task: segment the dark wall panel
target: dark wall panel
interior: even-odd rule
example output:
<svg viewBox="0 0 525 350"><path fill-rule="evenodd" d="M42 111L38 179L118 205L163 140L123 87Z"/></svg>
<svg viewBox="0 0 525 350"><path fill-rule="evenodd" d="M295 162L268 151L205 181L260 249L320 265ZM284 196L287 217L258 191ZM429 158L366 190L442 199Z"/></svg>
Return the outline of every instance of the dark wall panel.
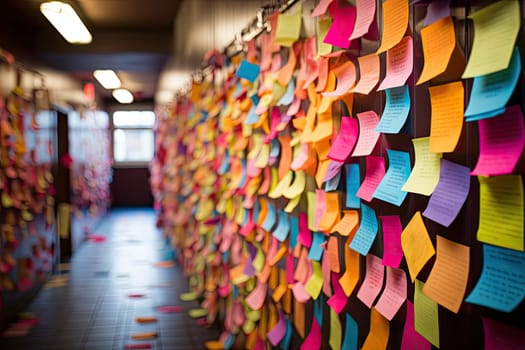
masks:
<svg viewBox="0 0 525 350"><path fill-rule="evenodd" d="M111 187L112 199L112 206L115 207L142 206L153 206L153 198L151 194L149 183L149 169L145 167L134 167L132 168L114 168L113 179Z"/></svg>

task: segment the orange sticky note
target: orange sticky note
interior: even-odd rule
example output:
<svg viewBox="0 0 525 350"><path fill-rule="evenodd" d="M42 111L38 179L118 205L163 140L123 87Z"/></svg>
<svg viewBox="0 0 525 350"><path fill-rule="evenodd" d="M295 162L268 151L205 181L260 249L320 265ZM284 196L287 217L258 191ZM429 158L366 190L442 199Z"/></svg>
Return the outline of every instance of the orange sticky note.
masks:
<svg viewBox="0 0 525 350"><path fill-rule="evenodd" d="M417 275L427 262L435 253L435 251L419 211L417 211L402 232L401 237L402 248L408 267L412 282L416 279Z"/></svg>
<svg viewBox="0 0 525 350"><path fill-rule="evenodd" d="M421 84L445 72L453 52L456 44L456 39L454 26L452 17L448 16L434 22L421 30L421 36L424 58L424 66L420 76L417 82L417 85Z"/></svg>
<svg viewBox="0 0 525 350"><path fill-rule="evenodd" d="M337 232L343 236L348 236L356 232L359 224L359 214L357 210L349 210L344 212L343 218L333 227L332 232Z"/></svg>
<svg viewBox="0 0 525 350"><path fill-rule="evenodd" d="M374 308L371 309L370 324L370 330L368 335L363 345L362 350L381 350L385 349L388 343L389 335L389 321L383 316Z"/></svg>
<svg viewBox="0 0 525 350"><path fill-rule="evenodd" d="M291 139L289 135L279 135L278 138L280 145L280 158L278 171L279 179L282 179L287 172L290 168L292 157L292 149L290 145Z"/></svg>
<svg viewBox="0 0 525 350"><path fill-rule="evenodd" d="M461 81L430 87L429 90L431 105L431 119L430 142L430 152L438 153L453 152L458 142L460 137L464 119L464 89Z"/></svg>
<svg viewBox="0 0 525 350"><path fill-rule="evenodd" d="M339 282L346 296L350 296L355 288L359 281L360 275L360 254L357 252L349 248L349 245L353 237L349 236L344 246L345 254L345 270L344 274L340 277Z"/></svg>
<svg viewBox="0 0 525 350"><path fill-rule="evenodd" d="M330 232L330 231L334 226L340 217L339 192L327 192L325 196L326 200L326 209L318 224L318 229L326 233Z"/></svg>
<svg viewBox="0 0 525 350"><path fill-rule="evenodd" d="M466 290L469 272L470 252L470 247L451 241L440 236L437 236L437 246L436 261L423 289L424 293L439 304L453 312L458 313L460 307Z"/></svg>
<svg viewBox="0 0 525 350"><path fill-rule="evenodd" d="M368 95L377 84L380 77L380 60L378 55L374 54L369 54L369 55L358 57L359 69L360 75L360 79L351 92L363 94Z"/></svg>
<svg viewBox="0 0 525 350"><path fill-rule="evenodd" d="M145 332L141 333L132 334L130 339L137 340L142 340L153 339L157 337L157 332Z"/></svg>
<svg viewBox="0 0 525 350"><path fill-rule="evenodd" d="M404 35L408 26L409 12L408 0L388 0L382 3L383 9L383 29L381 41L381 45L377 52L378 53L384 52L398 44L400 42Z"/></svg>
<svg viewBox="0 0 525 350"><path fill-rule="evenodd" d="M327 247L326 249L329 257L330 269L331 271L338 272L340 271L340 267L339 246L339 240L337 236L331 235L328 240Z"/></svg>
<svg viewBox="0 0 525 350"><path fill-rule="evenodd" d="M340 96L346 93L355 84L356 78L356 67L352 61L348 61L337 67L333 69L337 79L337 86L334 91L326 92L322 92L323 96L334 97Z"/></svg>
<svg viewBox="0 0 525 350"><path fill-rule="evenodd" d="M279 70L277 77L277 81L283 86L287 86L293 75L294 70L297 62L297 58L296 54L301 51L301 43L297 41L289 50L289 55L287 63Z"/></svg>

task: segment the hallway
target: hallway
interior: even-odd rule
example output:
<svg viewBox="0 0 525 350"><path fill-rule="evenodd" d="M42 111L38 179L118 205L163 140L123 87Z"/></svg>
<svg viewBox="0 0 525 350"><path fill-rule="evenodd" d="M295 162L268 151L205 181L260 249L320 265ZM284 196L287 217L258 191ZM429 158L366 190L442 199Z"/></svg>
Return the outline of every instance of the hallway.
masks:
<svg viewBox="0 0 525 350"><path fill-rule="evenodd" d="M101 224L92 239L84 244L73 258L71 264L62 267L63 275L70 277L63 286L60 278L43 288L27 310L27 317L38 320L25 336L0 336L0 349L13 350L31 349L35 350L96 349L101 350L135 348L148 349L204 349L204 341L218 338L218 329L202 327L198 321L188 316L188 310L200 307L196 301L182 302L178 295L188 291L188 284L179 268L168 264L173 255L167 247L160 231L155 228L155 211L148 209L121 209L112 211ZM146 335L151 332L157 336L151 339L133 340L132 336ZM148 323L137 323L137 317L154 317L157 321ZM173 308L157 309L163 306L177 306Z"/></svg>

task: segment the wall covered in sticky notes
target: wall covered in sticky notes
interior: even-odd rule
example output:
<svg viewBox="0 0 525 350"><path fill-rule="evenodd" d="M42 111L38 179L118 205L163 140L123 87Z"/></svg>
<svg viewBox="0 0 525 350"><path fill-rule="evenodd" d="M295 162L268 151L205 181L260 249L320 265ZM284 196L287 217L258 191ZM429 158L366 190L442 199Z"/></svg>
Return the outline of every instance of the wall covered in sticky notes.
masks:
<svg viewBox="0 0 525 350"><path fill-rule="evenodd" d="M268 29L245 44L245 51L226 57L219 53L207 60L209 74L194 82L191 94L179 96L170 107L158 113L157 156L152 165L152 186L163 229L177 249L182 268L190 278L191 290L202 297L208 323L219 319L223 332L219 340L225 348L342 349L459 349L523 348L525 336L525 273L523 187L525 135L523 61L523 6L518 0L457 2L453 1L365 0L347 1L299 1L284 12L267 16Z"/></svg>

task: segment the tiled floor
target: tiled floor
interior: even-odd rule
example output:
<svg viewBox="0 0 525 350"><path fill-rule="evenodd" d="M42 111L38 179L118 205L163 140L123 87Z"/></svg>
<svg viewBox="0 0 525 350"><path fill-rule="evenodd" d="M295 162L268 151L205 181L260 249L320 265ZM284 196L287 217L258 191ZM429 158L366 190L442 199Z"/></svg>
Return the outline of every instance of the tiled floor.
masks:
<svg viewBox="0 0 525 350"><path fill-rule="evenodd" d="M171 254L161 234L155 227L155 212L147 209L114 210L96 231L106 237L106 242L86 242L72 259L67 286L43 289L27 310L38 318L39 324L30 330L26 337L0 337L0 349L11 350L27 349L38 350L94 349L98 350L123 349L129 344L151 344L153 349L203 349L205 340L217 339L219 333L218 329L200 326L195 319L190 318L186 311L197 306L197 302L181 302L178 295L189 290L187 282L178 267L155 267L154 263L168 259ZM166 305L184 306L186 312L173 313L159 313L155 307ZM130 335L149 331L156 332L158 336L153 340L132 341ZM135 317L152 316L157 317L157 322L146 324L136 323ZM142 298L130 298L129 294L143 294Z"/></svg>

